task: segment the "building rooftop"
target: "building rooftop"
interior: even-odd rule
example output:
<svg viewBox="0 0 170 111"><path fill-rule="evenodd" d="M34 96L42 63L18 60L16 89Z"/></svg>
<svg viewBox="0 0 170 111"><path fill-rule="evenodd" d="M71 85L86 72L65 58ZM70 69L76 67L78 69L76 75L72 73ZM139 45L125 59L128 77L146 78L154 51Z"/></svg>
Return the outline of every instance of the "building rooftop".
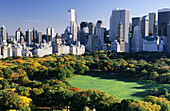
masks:
<svg viewBox="0 0 170 111"><path fill-rule="evenodd" d="M115 11L124 10L131 10L129 9L123 9L119 8L115 8L111 11Z"/></svg>
<svg viewBox="0 0 170 111"><path fill-rule="evenodd" d="M159 9L158 12L170 12L170 8L162 8L164 9Z"/></svg>
<svg viewBox="0 0 170 111"><path fill-rule="evenodd" d="M143 40L152 41L157 40L158 37L151 36L147 36L143 38L145 39Z"/></svg>

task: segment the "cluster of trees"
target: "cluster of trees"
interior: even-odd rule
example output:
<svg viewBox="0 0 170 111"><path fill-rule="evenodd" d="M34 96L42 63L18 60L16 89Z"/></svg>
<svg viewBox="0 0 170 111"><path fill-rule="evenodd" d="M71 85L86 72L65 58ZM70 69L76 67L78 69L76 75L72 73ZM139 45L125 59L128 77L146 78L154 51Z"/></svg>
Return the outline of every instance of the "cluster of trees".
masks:
<svg viewBox="0 0 170 111"><path fill-rule="evenodd" d="M106 51L107 52L99 51L98 51L90 53L86 54L85 53L86 63L87 61L86 65L91 69L99 69L103 71L103 72L114 73L118 73L122 76L127 77L131 77L139 79L152 80L157 82L166 83L170 83L170 55L169 55L166 53L148 53L144 52L140 53L118 53Z"/></svg>
<svg viewBox="0 0 170 111"><path fill-rule="evenodd" d="M150 95L158 97L164 97L167 98L170 102L170 87L169 89L165 88L153 88L155 89L150 89L148 95Z"/></svg>
<svg viewBox="0 0 170 111"><path fill-rule="evenodd" d="M104 92L92 89L88 90L83 90L73 87L67 82L66 83L66 78L71 78L75 74L84 74L91 70L101 70L105 73L119 73L121 76L128 77L147 79L164 83L170 83L170 62L169 55L165 53L150 53L142 54L145 52L132 54L130 53L118 53L106 51L95 51L97 52L88 53L78 56L70 55L66 55L60 56L52 55L46 56L42 58L35 56L33 58L21 57L8 58L4 60L0 60L0 102L0 110L7 110L12 109L21 110L28 110L35 109L35 110L39 107L44 108L44 109L49 107L53 109L69 109L72 111L80 111L87 107L90 109L116 111L134 111L138 110L140 111L144 110L159 111L159 110L166 111L169 106L169 91L162 89L154 89L149 91L149 96L145 97L144 101L140 101L132 99L127 99L121 100Z"/></svg>
<svg viewBox="0 0 170 111"><path fill-rule="evenodd" d="M121 100L102 91L92 89L82 90L71 86L68 82L55 79L49 79L51 80L46 80L40 83L38 84L40 85L35 84L29 85L29 83L26 84L28 85L23 86L16 83L11 83L8 88L2 89L0 91L0 110L6 110L13 109L23 111L30 111L31 109L36 110L37 110L37 108L45 109L49 107L53 109L57 109L61 110L64 109L68 109L71 111L81 111L85 109L87 107L92 110L95 109L98 111L104 111L102 110L111 111L137 111L135 110L141 111L145 110L152 111L164 111L168 110L169 105L169 101L165 98L163 97L149 96L145 97L144 101L142 101L131 99L127 99Z"/></svg>

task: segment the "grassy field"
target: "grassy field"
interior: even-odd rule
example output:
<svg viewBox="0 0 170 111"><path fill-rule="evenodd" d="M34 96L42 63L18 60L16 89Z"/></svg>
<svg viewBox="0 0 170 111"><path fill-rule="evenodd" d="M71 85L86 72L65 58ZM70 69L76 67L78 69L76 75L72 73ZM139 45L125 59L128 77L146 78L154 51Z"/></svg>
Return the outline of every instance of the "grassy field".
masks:
<svg viewBox="0 0 170 111"><path fill-rule="evenodd" d="M89 89L91 88L101 90L106 92L112 95L115 95L117 98L122 99L132 98L140 100L144 99L144 98L147 94L148 93L148 89L155 88L166 88L170 87L170 84L158 84L154 82L146 81L137 80L133 79L126 78L122 78L118 76L114 75L107 75L109 74L101 75L94 75L93 73L93 76L89 75L79 75L75 76L69 80L68 80L71 85L77 87L81 89Z"/></svg>

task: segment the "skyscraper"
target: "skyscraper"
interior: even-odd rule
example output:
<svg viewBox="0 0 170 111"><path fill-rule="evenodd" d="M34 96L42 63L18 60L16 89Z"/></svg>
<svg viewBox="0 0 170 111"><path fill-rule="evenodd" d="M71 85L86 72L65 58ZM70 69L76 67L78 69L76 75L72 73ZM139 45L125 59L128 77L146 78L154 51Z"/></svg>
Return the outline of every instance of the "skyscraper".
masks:
<svg viewBox="0 0 170 111"><path fill-rule="evenodd" d="M68 10L68 14L69 24L70 31L73 36L73 41L77 41L77 10L75 9L70 9L72 10Z"/></svg>
<svg viewBox="0 0 170 111"><path fill-rule="evenodd" d="M29 29L30 30L26 31L26 39L27 45L31 45L32 43L33 38L32 31Z"/></svg>
<svg viewBox="0 0 170 111"><path fill-rule="evenodd" d="M54 28L52 26L50 32L51 30L51 41L55 42L53 41L55 41L55 37L56 35L54 31Z"/></svg>
<svg viewBox="0 0 170 111"><path fill-rule="evenodd" d="M90 36L92 34L94 34L95 26L95 24L91 22L90 21L88 25L89 31Z"/></svg>
<svg viewBox="0 0 170 111"><path fill-rule="evenodd" d="M2 42L7 42L7 40L8 36L7 31L4 25L0 28L0 44L4 43Z"/></svg>
<svg viewBox="0 0 170 111"><path fill-rule="evenodd" d="M133 35L133 31L135 27L135 26L139 26L141 30L141 17L133 17L132 20L132 33Z"/></svg>
<svg viewBox="0 0 170 111"><path fill-rule="evenodd" d="M18 29L15 34L16 34L15 37L17 42L20 42L21 33L19 29Z"/></svg>
<svg viewBox="0 0 170 111"><path fill-rule="evenodd" d="M125 42L125 48L126 52L129 52L129 32L130 16L130 10L126 9L116 9L112 11L112 14L110 18L110 30L109 37L111 38L109 38L111 42L114 42L116 37L118 36L118 25L120 22L121 21L123 25L123 35ZM114 49L116 48L111 48Z"/></svg>
<svg viewBox="0 0 170 111"><path fill-rule="evenodd" d="M89 33L89 29L88 24L87 22L81 22L80 25L80 30L83 31L85 32L83 33Z"/></svg>
<svg viewBox="0 0 170 111"><path fill-rule="evenodd" d="M156 28L155 24L156 26L156 13L154 11L153 13L149 13L149 35L154 36L155 36L156 31L155 27Z"/></svg>
<svg viewBox="0 0 170 111"><path fill-rule="evenodd" d="M49 39L54 42L55 40L55 35L56 37L54 30L54 28L52 27L48 27L46 30L47 37L48 36L52 37Z"/></svg>
<svg viewBox="0 0 170 111"><path fill-rule="evenodd" d="M125 41L123 37L123 25L121 21L118 26L118 33L117 40L119 48L118 47L117 52L125 52Z"/></svg>
<svg viewBox="0 0 170 111"><path fill-rule="evenodd" d="M51 35L51 28L49 27L46 29L46 33L48 36Z"/></svg>
<svg viewBox="0 0 170 111"><path fill-rule="evenodd" d="M138 52L142 51L143 45L142 47L143 42L142 44L142 39L141 30L139 26L135 26L133 33L133 35L131 39L131 51L134 52Z"/></svg>
<svg viewBox="0 0 170 111"><path fill-rule="evenodd" d="M144 16L142 17L141 28L142 38L146 37L147 35L148 37L149 31L149 18L147 14L146 16Z"/></svg>
<svg viewBox="0 0 170 111"><path fill-rule="evenodd" d="M104 39L106 30L104 27L103 22L100 20L98 20L95 28L95 35L97 35L99 39L98 42L99 40L99 50L103 50L104 43Z"/></svg>
<svg viewBox="0 0 170 111"><path fill-rule="evenodd" d="M17 42L20 42L21 41L21 37L25 36L24 35L22 32L22 30L23 29L19 28L18 29L15 33L15 38Z"/></svg>
<svg viewBox="0 0 170 111"><path fill-rule="evenodd" d="M167 36L167 25L169 24L170 18L170 7L169 9L165 8L166 9L162 9L158 10L158 35L161 36Z"/></svg>
<svg viewBox="0 0 170 111"><path fill-rule="evenodd" d="M38 33L36 28L34 26L33 31L33 43L36 43L38 37Z"/></svg>
<svg viewBox="0 0 170 111"><path fill-rule="evenodd" d="M42 41L42 33L40 32L38 32L37 41L37 42L39 45Z"/></svg>

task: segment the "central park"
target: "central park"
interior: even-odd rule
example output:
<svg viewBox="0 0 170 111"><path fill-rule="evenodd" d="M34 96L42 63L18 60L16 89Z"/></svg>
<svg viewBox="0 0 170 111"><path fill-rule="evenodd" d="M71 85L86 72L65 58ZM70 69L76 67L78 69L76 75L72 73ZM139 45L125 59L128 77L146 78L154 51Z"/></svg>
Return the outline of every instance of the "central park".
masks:
<svg viewBox="0 0 170 111"><path fill-rule="evenodd" d="M11 57L0 60L0 110L17 110L21 111L54 110L82 111L86 110L109 111L168 111L170 107L170 56L167 52L158 53L154 52L126 53L119 53L108 51L97 51L95 52L87 53L77 56L68 54L59 56L55 55L49 55L42 57L35 56L31 58L27 57Z"/></svg>

